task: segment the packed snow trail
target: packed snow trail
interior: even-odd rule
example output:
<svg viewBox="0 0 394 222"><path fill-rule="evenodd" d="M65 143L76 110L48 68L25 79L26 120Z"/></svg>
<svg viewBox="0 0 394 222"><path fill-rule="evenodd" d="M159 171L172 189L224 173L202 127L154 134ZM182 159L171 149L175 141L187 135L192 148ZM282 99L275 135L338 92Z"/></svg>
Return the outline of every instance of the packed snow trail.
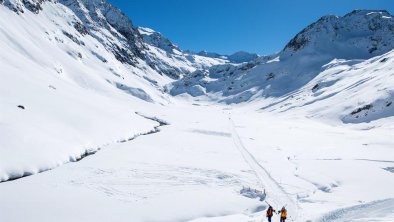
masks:
<svg viewBox="0 0 394 222"><path fill-rule="evenodd" d="M275 210L280 210L282 206L285 206L288 211L288 220L293 221L297 221L299 214L298 216L299 207L297 203L270 174L256 159L253 155L244 145L238 133L237 133L233 119L231 118L231 114L229 114L229 122L233 140L234 144L241 154L244 159L250 167L254 172L261 185L267 194L266 201L273 206Z"/></svg>

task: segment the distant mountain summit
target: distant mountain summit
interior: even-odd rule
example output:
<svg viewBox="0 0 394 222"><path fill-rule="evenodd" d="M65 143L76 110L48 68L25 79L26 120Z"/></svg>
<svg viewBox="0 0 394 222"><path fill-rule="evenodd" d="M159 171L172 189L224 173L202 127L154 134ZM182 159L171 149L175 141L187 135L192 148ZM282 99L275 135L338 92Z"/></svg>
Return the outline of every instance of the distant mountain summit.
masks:
<svg viewBox="0 0 394 222"><path fill-rule="evenodd" d="M227 57L230 62L235 63L240 63L249 62L258 58L259 56L255 53L251 53L243 51L238 51L240 52L237 52L228 56Z"/></svg>
<svg viewBox="0 0 394 222"><path fill-rule="evenodd" d="M222 55L217 53L204 51L202 51L198 53L193 53L195 54L206 57L214 58L218 58L222 59L227 60L231 63L240 63L249 62L260 57L257 55L258 54L241 51L235 53L230 55Z"/></svg>
<svg viewBox="0 0 394 222"><path fill-rule="evenodd" d="M292 55L299 52L313 54L328 54L336 58L352 59L357 58L367 58L384 53L393 48L394 44L394 19L386 10L355 10L341 17L332 15L323 17L303 30L294 37L286 46L283 53Z"/></svg>
<svg viewBox="0 0 394 222"><path fill-rule="evenodd" d="M174 53L181 52L181 49L170 41L170 40L165 37L160 33L152 29L144 27L140 27L138 28L139 32L143 37L144 42L151 45L161 49L169 53Z"/></svg>

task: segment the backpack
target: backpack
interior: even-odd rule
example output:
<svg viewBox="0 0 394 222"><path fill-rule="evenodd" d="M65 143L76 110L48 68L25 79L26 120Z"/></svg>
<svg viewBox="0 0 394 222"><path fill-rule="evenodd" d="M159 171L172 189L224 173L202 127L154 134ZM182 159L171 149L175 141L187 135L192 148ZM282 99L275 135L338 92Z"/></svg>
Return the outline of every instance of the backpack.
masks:
<svg viewBox="0 0 394 222"><path fill-rule="evenodd" d="M272 217L273 215L273 209L271 208L270 207L267 211L266 215L268 216L266 217Z"/></svg>
<svg viewBox="0 0 394 222"><path fill-rule="evenodd" d="M282 210L281 212L281 216L282 218L286 218L287 216L287 210Z"/></svg>

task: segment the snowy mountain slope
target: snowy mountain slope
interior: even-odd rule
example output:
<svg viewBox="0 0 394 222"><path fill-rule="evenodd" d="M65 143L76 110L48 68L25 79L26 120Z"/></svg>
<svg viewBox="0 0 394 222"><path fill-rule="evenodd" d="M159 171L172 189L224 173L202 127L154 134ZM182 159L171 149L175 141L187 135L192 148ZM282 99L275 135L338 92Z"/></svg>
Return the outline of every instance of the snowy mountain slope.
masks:
<svg viewBox="0 0 394 222"><path fill-rule="evenodd" d="M0 84L1 98L0 130L5 139L1 139L0 181L16 178L46 170L79 158L87 152L93 152L109 143L133 137L134 135L152 130L156 123L134 114L135 108L151 102L158 103L167 103L167 99L154 85L142 77L152 78L158 81L169 81L151 70L143 71L119 62L112 52L106 50L105 46L90 35L82 35L74 28L74 23L79 21L72 11L62 5L43 1L40 13L35 14L27 10L22 14L18 14L0 5L0 17L5 19L0 19L0 45L3 52L0 57L0 67L2 80Z"/></svg>
<svg viewBox="0 0 394 222"><path fill-rule="evenodd" d="M173 44L170 40L165 37L160 33L153 30L149 28L144 27L140 27L138 28L139 32L143 38L144 42L150 45L163 50L168 53L174 54L181 53L181 49L177 46Z"/></svg>
<svg viewBox="0 0 394 222"><path fill-rule="evenodd" d="M286 46L284 51L292 56L298 53L327 54L333 57L343 59L363 59L382 54L393 48L394 19L386 10L355 10L342 17L334 16L325 16L309 26L296 35Z"/></svg>
<svg viewBox="0 0 394 222"><path fill-rule="evenodd" d="M4 81L0 82L1 98L1 132L10 138L1 142L1 150L8 153L0 156L0 181L11 179L40 172L80 158L88 151L93 152L109 143L130 138L137 134L151 131L157 123L145 119L134 114L138 107L157 107L171 102L169 96L164 93L163 85L167 84L179 77L198 69L225 63L227 61L200 56L188 55L176 49L170 53L163 51L164 45L156 45L146 37L146 33L141 33L121 11L104 0L61 0L57 1L27 0L2 0L0 5L0 45L3 52L0 56L1 77ZM23 153L24 158L16 158Z"/></svg>
<svg viewBox="0 0 394 222"><path fill-rule="evenodd" d="M394 116L394 80L394 50L384 54L361 62L357 60L334 60L323 67L327 68L303 87L283 97L278 98L274 101L270 100L264 102L262 109L266 111L275 112L286 112L292 110L296 111L298 114L303 113L307 116L319 119L329 118L333 120L340 120L346 123L357 123L368 122Z"/></svg>
<svg viewBox="0 0 394 222"><path fill-rule="evenodd" d="M271 176L295 203L283 200L285 195L281 192L270 193L273 189L268 185L267 192L267 201L276 208L282 206L285 202L291 210L289 219L295 221L354 221L358 218L362 221L387 221L392 221L394 209L392 204L383 207L374 203L391 203L394 194L390 188L394 183L392 174L387 167L393 165L393 143L391 138L393 133L392 117L361 125L351 125L307 117L302 112L292 111L272 113L268 112L254 113L249 111L254 109L246 105L240 109L231 109L231 115L236 127L237 132L247 150L256 160ZM364 212L360 208L365 207ZM320 220L321 216L326 219Z"/></svg>
<svg viewBox="0 0 394 222"><path fill-rule="evenodd" d="M91 35L95 38L110 51L113 52L114 56L121 62L133 65L137 63L136 58L143 58L143 46L141 38L137 29L132 25L131 20L118 9L114 7L105 1L97 0L60 0L59 2L63 4L73 11L81 21L83 23L75 23L74 26L82 35L85 33Z"/></svg>
<svg viewBox="0 0 394 222"><path fill-rule="evenodd" d="M201 69L205 69L210 67L214 65L224 64L228 62L227 60L191 54L183 51L169 40L163 36L159 33L151 29L147 28L139 27L139 31L143 39L147 49L146 54L146 60L149 66L150 66L154 69L159 71L159 73L163 73L175 79L178 79L184 76L189 74L194 71Z"/></svg>
<svg viewBox="0 0 394 222"><path fill-rule="evenodd" d="M185 78L174 83L169 87L172 95L179 95L185 93L195 96L207 95L210 99L227 103L238 103L255 99L271 97L279 97L292 92L304 86L319 74L326 69L325 65L336 59L353 60L357 59L364 60L386 53L394 48L394 18L386 11L357 10L342 17L332 16L326 16L309 26L294 37L281 52L270 56L264 56L245 64L235 65L230 64L215 66L203 71L199 70Z"/></svg>

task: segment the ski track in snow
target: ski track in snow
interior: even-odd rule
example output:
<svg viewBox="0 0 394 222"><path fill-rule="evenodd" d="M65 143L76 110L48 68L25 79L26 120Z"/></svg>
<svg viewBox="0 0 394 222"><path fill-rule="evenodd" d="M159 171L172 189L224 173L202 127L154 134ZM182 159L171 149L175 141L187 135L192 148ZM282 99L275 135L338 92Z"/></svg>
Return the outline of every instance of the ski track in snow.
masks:
<svg viewBox="0 0 394 222"><path fill-rule="evenodd" d="M234 144L241 154L246 163L247 163L254 172L261 185L264 189L267 194L266 199L272 203L274 203L274 207L279 208L277 207L285 205L288 211L289 216L288 220L293 221L297 221L298 217L298 209L299 207L296 201L292 199L289 195L284 189L271 175L257 160L253 155L244 145L239 135L236 130L234 121L231 117L231 114L229 114L229 122L233 138Z"/></svg>

